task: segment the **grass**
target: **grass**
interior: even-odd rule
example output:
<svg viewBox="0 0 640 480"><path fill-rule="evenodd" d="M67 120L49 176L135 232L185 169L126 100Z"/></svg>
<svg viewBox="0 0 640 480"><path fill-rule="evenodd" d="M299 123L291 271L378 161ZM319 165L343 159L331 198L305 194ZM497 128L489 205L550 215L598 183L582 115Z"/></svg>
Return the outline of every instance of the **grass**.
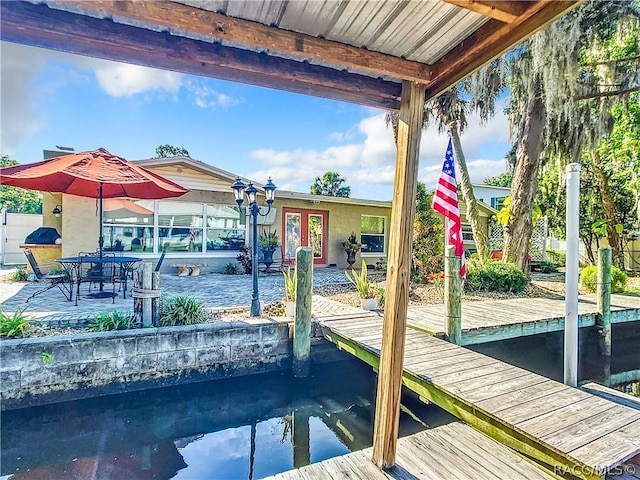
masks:
<svg viewBox="0 0 640 480"><path fill-rule="evenodd" d="M24 313L25 309L19 309L11 314L5 313L0 306L0 337L15 338L21 338L27 335L28 328L33 318L32 316Z"/></svg>

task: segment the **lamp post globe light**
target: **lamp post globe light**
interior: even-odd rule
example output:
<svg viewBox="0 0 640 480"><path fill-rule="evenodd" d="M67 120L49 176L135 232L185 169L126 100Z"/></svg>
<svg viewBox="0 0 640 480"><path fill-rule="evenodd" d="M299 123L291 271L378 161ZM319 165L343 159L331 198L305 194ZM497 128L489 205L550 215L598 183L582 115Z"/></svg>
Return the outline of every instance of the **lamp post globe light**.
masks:
<svg viewBox="0 0 640 480"><path fill-rule="evenodd" d="M261 309L259 300L258 281L257 222L257 216L267 216L270 212L275 196L276 185L274 185L270 177L264 187L268 209L264 214L260 210L260 206L257 201L257 196L258 190L251 182L247 185L243 183L238 176L231 187L234 193L235 199L241 210L245 194L248 201L247 208L252 218L252 269L253 285L251 307L251 316L261 316Z"/></svg>

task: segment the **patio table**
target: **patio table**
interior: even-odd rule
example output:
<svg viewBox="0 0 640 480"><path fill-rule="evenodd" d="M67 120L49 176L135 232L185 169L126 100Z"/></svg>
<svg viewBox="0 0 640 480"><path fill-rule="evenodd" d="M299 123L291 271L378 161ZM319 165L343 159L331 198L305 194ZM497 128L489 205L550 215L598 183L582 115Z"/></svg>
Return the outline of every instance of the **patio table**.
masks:
<svg viewBox="0 0 640 480"><path fill-rule="evenodd" d="M138 257L122 256L109 257L109 258L97 255L93 256L73 257L65 257L54 260L63 267L69 276L72 293L74 284L78 279L80 266L81 262L99 264L107 261L117 263L120 269L120 276L123 280L123 298L126 299L127 281L127 273L136 263L141 261L142 259ZM76 305L77 303L77 293L76 295Z"/></svg>

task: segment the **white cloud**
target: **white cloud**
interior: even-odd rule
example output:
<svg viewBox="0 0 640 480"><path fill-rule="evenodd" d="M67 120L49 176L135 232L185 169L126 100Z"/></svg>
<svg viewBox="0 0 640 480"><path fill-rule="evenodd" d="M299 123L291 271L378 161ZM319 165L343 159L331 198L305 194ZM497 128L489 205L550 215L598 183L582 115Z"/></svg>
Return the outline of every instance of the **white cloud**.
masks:
<svg viewBox="0 0 640 480"><path fill-rule="evenodd" d="M226 108L242 103L243 99L233 97L210 88L201 82L195 81L190 81L185 84L187 89L193 97L194 104L201 108L209 108L214 109L219 107Z"/></svg>
<svg viewBox="0 0 640 480"><path fill-rule="evenodd" d="M45 64L47 59L46 51L39 49L34 49L5 42L0 42L1 53L0 74L2 88L0 89L1 115L1 153L11 155L16 147L34 135L40 130L42 123L36 114L39 94L33 87L32 82L35 72L39 71Z"/></svg>
<svg viewBox="0 0 640 480"><path fill-rule="evenodd" d="M126 64L102 60L94 60L93 69L99 84L103 90L113 97L125 97L149 91L165 91L175 95L178 92L181 86L183 75L175 72L153 69L136 65Z"/></svg>
<svg viewBox="0 0 640 480"><path fill-rule="evenodd" d="M361 121L354 127L362 137L362 142L330 147L322 151L308 150L277 151L272 149L253 150L251 157L263 163L264 168L248 173L248 177L258 180L270 176L281 185L287 184L287 189L306 193L316 177L328 171L335 171L348 180L347 184L352 187L352 197L391 199L394 180L396 149L391 128L386 125L383 114L375 113ZM475 116L469 117L469 126L461 138L472 182L479 183L489 176L493 176L506 171L506 161L502 158L508 148L506 144L508 132L506 116L501 112L486 126L482 126ZM421 142L419 180L425 183L428 188L433 188L439 176L449 135L438 133L436 126L432 125L423 132ZM503 151L499 149L495 150L496 158L485 158L487 141L499 145L505 143ZM337 131L330 136L339 142L343 137Z"/></svg>
<svg viewBox="0 0 640 480"><path fill-rule="evenodd" d="M1 133L1 146L3 154L10 154L20 145L39 132L45 123L38 109L39 105L55 94L58 89L88 81L90 77L89 72L94 74L100 87L108 94L115 97L124 97L148 92L176 94L181 87L183 75L178 73L119 63L5 42L0 42L2 58L0 71L2 112ZM44 82L34 85L34 80L48 68ZM52 60L64 65L51 65Z"/></svg>

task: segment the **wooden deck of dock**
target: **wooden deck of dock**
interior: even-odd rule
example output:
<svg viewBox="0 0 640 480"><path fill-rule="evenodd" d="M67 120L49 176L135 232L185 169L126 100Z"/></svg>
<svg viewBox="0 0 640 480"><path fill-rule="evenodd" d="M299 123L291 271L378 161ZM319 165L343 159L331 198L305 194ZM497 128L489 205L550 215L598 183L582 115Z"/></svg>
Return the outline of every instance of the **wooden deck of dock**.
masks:
<svg viewBox="0 0 640 480"><path fill-rule="evenodd" d="M352 453L272 476L268 480L386 480L391 479L414 480L418 479L447 480L455 479L460 480L494 479L499 480L543 480L555 478L523 459L507 448L461 422L454 422L399 439L396 465L386 471L378 470L371 461L371 448Z"/></svg>
<svg viewBox="0 0 640 480"><path fill-rule="evenodd" d="M521 298L505 300L465 301L462 305L462 345L472 345L564 330L565 298ZM407 318L407 326L440 337L445 336L444 311L443 303L424 306L409 306ZM611 298L611 320L613 324L640 321L640 295L616 295ZM346 312L354 313L360 310L317 296L313 296L314 316L338 315ZM582 295L579 304L579 327L595 326L597 312L595 295Z"/></svg>
<svg viewBox="0 0 640 480"><path fill-rule="evenodd" d="M500 361L455 345L409 327L406 333L403 383L410 389L503 444L541 463L573 472L586 479L603 478L604 473L640 454L640 411L565 385ZM378 315L363 313L359 315L351 313L344 317L336 316L319 319L325 338L374 367L378 368L382 333L382 320Z"/></svg>

